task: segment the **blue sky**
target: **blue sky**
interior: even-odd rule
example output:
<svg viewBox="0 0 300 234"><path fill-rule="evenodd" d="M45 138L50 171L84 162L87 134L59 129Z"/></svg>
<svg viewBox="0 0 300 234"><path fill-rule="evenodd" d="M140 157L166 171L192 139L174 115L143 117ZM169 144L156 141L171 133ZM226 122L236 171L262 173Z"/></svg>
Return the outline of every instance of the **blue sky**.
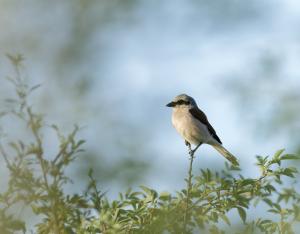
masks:
<svg viewBox="0 0 300 234"><path fill-rule="evenodd" d="M118 160L124 152L122 145L134 149L142 160L155 162L153 169L140 183L150 185L162 190L182 188L184 181L178 182L186 174L187 160L186 149L182 141L170 124L171 111L164 107L176 94L187 93L196 99L200 108L204 110L227 148L240 159L242 167L251 175L255 175L254 164L256 154L268 155L281 148L293 149L286 134L270 139L258 135L256 129L258 125L256 117L267 115L274 100L274 90L299 88L299 33L300 9L298 1L254 1L243 3L236 1L229 1L224 5L217 4L217 1L206 2L170 1L141 1L128 7L120 6L118 1L106 2L87 9L66 1L55 1L48 3L5 1L0 15L0 70L1 78L12 73L5 58L5 53L22 53L26 58L26 74L32 83L42 83L42 88L34 95L33 102L45 112L49 122L55 122L69 130L75 122L85 126L81 136L87 140L86 148L104 155L110 161ZM243 103L243 112L232 87L236 82L245 82L256 95L250 96L259 98L257 109L248 116L247 109L248 102ZM196 161L196 168L205 167L222 166L224 159L210 147L203 146ZM260 71L261 57L270 54L281 61L276 79L268 81ZM79 97L76 93L77 85L87 80L89 84L84 94ZM10 93L1 79L3 97ZM50 132L48 136L50 146L57 144ZM140 148L136 144L144 144Z"/></svg>

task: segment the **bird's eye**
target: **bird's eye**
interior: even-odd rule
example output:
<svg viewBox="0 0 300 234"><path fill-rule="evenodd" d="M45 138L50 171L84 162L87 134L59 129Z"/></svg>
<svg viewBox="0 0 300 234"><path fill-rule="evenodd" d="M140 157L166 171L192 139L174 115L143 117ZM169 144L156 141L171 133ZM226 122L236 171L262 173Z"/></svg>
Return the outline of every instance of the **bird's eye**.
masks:
<svg viewBox="0 0 300 234"><path fill-rule="evenodd" d="M176 104L179 105L188 105L191 103L189 101L181 100L179 100L179 102L178 100Z"/></svg>

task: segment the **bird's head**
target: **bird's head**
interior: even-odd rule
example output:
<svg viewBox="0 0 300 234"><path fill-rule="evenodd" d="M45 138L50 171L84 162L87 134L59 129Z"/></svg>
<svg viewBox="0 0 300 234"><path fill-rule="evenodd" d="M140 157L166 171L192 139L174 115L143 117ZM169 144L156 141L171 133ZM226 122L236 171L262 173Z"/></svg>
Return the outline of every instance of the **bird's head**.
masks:
<svg viewBox="0 0 300 234"><path fill-rule="evenodd" d="M172 102L171 102L166 105L167 107L180 108L189 108L196 107L197 105L194 99L191 97L185 94L182 94L175 97Z"/></svg>

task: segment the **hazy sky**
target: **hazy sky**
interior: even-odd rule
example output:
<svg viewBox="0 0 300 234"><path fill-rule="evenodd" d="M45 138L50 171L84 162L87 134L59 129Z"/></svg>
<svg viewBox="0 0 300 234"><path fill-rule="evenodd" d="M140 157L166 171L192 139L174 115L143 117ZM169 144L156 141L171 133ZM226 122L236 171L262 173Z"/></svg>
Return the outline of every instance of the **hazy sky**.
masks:
<svg viewBox="0 0 300 234"><path fill-rule="evenodd" d="M273 104L274 90L299 87L299 37L300 8L298 1L225 1L221 5L220 1L128 1L128 4L120 1L93 1L88 4L78 1L54 1L50 3L35 1L0 1L0 68L2 97L10 93L1 78L12 73L4 53L22 53L26 58L26 73L33 83L42 83L42 88L35 94L33 102L41 106L47 117L49 122L57 122L67 130L76 122L86 127L80 135L87 140L87 148L105 156L108 161L113 161L132 151L124 152L124 148L130 148L140 160L154 162L154 169L142 182L159 189L182 188L188 160L185 147L182 140L171 126L171 110L164 105L179 93L187 93L195 98L200 108L206 112L210 121L227 148L240 159L242 168L252 175L257 172L253 170L256 154L268 155L281 148L292 150L286 135L270 139L257 135L256 115L267 115ZM259 92L251 98L259 98L256 112L247 113L247 99L242 105L246 112L241 109L233 88L234 84L246 80L251 92ZM225 160L209 146L203 146L197 154L196 167L212 167L218 162L222 165ZM277 72L269 80L261 65L270 56L279 63ZM48 136L51 145L52 137Z"/></svg>

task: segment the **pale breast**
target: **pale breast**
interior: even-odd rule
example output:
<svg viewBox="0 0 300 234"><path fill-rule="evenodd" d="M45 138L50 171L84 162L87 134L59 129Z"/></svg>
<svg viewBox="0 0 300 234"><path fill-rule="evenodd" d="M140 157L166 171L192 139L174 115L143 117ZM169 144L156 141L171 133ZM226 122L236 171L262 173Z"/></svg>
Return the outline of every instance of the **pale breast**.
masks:
<svg viewBox="0 0 300 234"><path fill-rule="evenodd" d="M175 109L173 110L172 119L172 123L175 128L184 139L191 143L196 145L200 143L201 142L206 143L211 137L209 132L206 126L192 116L189 112L187 108L185 109Z"/></svg>

